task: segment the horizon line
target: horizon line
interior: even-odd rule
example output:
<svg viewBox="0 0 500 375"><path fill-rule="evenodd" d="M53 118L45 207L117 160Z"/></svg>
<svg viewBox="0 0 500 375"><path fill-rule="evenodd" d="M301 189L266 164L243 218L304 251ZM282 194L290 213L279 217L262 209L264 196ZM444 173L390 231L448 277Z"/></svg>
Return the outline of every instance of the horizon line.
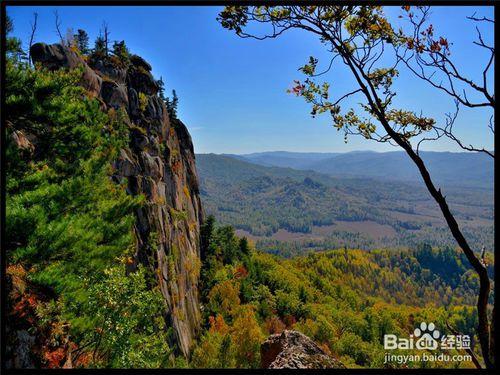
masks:
<svg viewBox="0 0 500 375"><path fill-rule="evenodd" d="M242 153L230 152L224 152L220 153L214 152L195 152L195 154L206 155L212 154L217 155L234 155L243 156L259 154L272 153L280 153L303 154L339 154L362 153L364 152L369 153L376 153L380 154L395 153L404 153L404 150L385 151L367 150L338 151L298 151L276 150L269 151L258 151ZM441 151L423 150L420 152L427 153L442 153L465 154L480 154L483 152L477 151ZM490 152L494 153L494 150L490 151Z"/></svg>

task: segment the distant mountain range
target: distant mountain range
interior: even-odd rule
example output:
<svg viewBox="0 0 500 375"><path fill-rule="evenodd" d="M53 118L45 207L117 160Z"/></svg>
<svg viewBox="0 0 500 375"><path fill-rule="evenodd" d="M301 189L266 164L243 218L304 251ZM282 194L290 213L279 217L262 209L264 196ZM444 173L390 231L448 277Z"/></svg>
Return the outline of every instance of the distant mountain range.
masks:
<svg viewBox="0 0 500 375"><path fill-rule="evenodd" d="M237 155L233 154L227 156L264 166L287 167L302 170L310 170L338 177L365 177L414 182L421 182L421 177L416 167L406 154L402 151L389 152L359 151L344 153L303 153L279 151ZM430 172L437 183L450 186L493 188L494 172L494 162L489 156L479 153L464 152L460 153L444 152L421 152L421 156L427 164Z"/></svg>
<svg viewBox="0 0 500 375"><path fill-rule="evenodd" d="M410 181L401 181L385 178L342 176L332 176L314 171L261 165L247 161L241 156L197 154L196 161L200 182L200 194L206 213L215 215L219 222L232 225L238 230L238 234L252 238L262 250L286 253L301 253L307 249L322 250L346 246L354 248L406 247L425 242L435 246L454 245L437 206L423 185ZM491 249L493 240L493 190L479 187L454 186L450 185L443 189L451 208L474 246L479 249L484 245ZM270 160L277 156L282 162L288 158L298 160L297 154L271 153ZM319 154L309 154L301 160L319 158Z"/></svg>

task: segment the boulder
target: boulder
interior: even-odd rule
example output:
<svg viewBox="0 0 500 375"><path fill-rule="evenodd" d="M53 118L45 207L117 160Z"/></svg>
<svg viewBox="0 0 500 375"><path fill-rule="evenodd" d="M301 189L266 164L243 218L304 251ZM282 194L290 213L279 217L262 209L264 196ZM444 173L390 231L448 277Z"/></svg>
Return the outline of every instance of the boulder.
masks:
<svg viewBox="0 0 500 375"><path fill-rule="evenodd" d="M159 89L159 85L150 72L140 68L138 69L129 69L127 78L130 86L137 91L143 93L147 95L156 95Z"/></svg>
<svg viewBox="0 0 500 375"><path fill-rule="evenodd" d="M99 74L112 80L120 84L126 84L127 68L125 67L120 67L116 66L108 59L99 59L93 61L89 63L91 67Z"/></svg>
<svg viewBox="0 0 500 375"><path fill-rule="evenodd" d="M152 69L151 65L147 62L141 57L137 55L134 54L130 56L130 61L133 65L137 67L141 67L148 71L151 71Z"/></svg>
<svg viewBox="0 0 500 375"><path fill-rule="evenodd" d="M125 177L137 176L141 172L140 167L137 163L133 161L131 156L130 156L128 151L120 148L120 154L118 158L114 164L115 169L118 175Z"/></svg>
<svg viewBox="0 0 500 375"><path fill-rule="evenodd" d="M33 62L38 63L50 70L56 70L62 68L75 69L73 68L83 67L83 73L81 81L82 86L86 88L92 96L97 96L100 92L102 80L87 64L80 55L68 48L60 44L56 44L48 45L44 43L36 43L31 46L30 53Z"/></svg>
<svg viewBox="0 0 500 375"><path fill-rule="evenodd" d="M139 101L138 94L136 90L128 86L129 111L129 116L134 119L136 119L140 117L141 113L139 105Z"/></svg>
<svg viewBox="0 0 500 375"><path fill-rule="evenodd" d="M113 81L103 81L100 94L103 100L106 104L109 109L111 107L117 109L124 106L128 108L128 101L127 90L125 86L117 83Z"/></svg>
<svg viewBox="0 0 500 375"><path fill-rule="evenodd" d="M261 346L261 367L273 369L309 369L346 368L343 364L336 359L330 356L307 336L297 331L290 330L286 330L279 334L271 335Z"/></svg>
<svg viewBox="0 0 500 375"><path fill-rule="evenodd" d="M33 153L35 148L33 144L23 132L19 130L14 130L12 133L11 137L14 143L17 147L18 149L28 151L29 155Z"/></svg>
<svg viewBox="0 0 500 375"><path fill-rule="evenodd" d="M33 61L42 63L47 68L51 70L56 70L62 67L75 68L85 62L74 52L60 44L56 44L48 45L44 43L37 43L32 45L30 52L31 57Z"/></svg>

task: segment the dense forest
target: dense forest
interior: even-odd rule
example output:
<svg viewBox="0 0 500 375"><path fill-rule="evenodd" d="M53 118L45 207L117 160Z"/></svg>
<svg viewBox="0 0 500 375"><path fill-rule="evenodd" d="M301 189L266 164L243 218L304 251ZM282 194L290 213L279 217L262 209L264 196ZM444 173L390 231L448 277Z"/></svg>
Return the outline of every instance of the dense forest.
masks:
<svg viewBox="0 0 500 375"><path fill-rule="evenodd" d="M231 226L216 227L210 218L204 226L204 243L207 249L202 271L202 294L207 332L203 336L193 355L193 365L205 367L258 367L260 342L267 335L293 328L306 334L349 367L383 367L382 337L385 333L396 332L404 336L411 332L416 322L432 321L446 330L447 324L473 337L476 320L474 304L478 281L463 255L449 248L435 249L425 245L409 252L384 251L380 250L366 251L351 249L327 251L287 260L254 250L247 240L237 238ZM437 362L436 367L451 365ZM469 362L454 366L471 366Z"/></svg>
<svg viewBox="0 0 500 375"><path fill-rule="evenodd" d="M202 324L190 356L181 354L166 310L165 295L154 267L159 259L137 262L136 213L146 206L166 206L165 198L129 194L127 182L116 175L116 161L125 149L132 148L130 133L145 140L147 131L128 121L123 108L104 110L101 99L93 96L81 85L82 69L50 69L29 63L17 39L9 37L5 80L6 102L6 213L7 335L30 338L37 354L36 367L53 368L70 367L111 368L164 368L168 367L225 368L258 368L261 364L261 344L268 336L290 328L306 334L327 353L349 367L406 367L401 364L384 365L383 335L388 332L408 337L419 321L432 321L446 334L450 327L472 337L472 350L479 356L475 327L478 323L474 305L479 283L463 254L433 234L428 244L415 245L423 238L418 236L412 241L388 242L387 248L404 242L409 250L377 249L377 241L359 249L335 239L316 247L323 250L287 259L258 250L252 240L236 234L234 227L258 235L273 234L279 229L309 234L315 226L331 225L336 221L371 221L390 226L399 233L432 226L424 220L399 220L389 212L410 212L427 199L424 191L408 191L405 185L367 185L365 180L339 180L324 175L278 169L264 172L260 166L221 168L216 158L200 157L201 195L207 211L216 213L220 224L211 216L206 217L200 231L200 265L196 259L183 263L186 269L170 273L172 283L198 273ZM132 55L121 41L103 55L103 39L97 39L93 50L75 42L68 47L85 60L105 61L116 68L131 65ZM478 212L466 205L467 195L454 203L465 207L459 218L492 220L493 211L488 198L469 190L477 202ZM179 134L181 146L187 137L174 119L177 97L166 98L161 95L174 125L170 137ZM470 229L476 243L484 242L491 248L492 224L478 229ZM188 227L187 212L170 208L173 226ZM412 363L408 366L474 367L470 362L436 363ZM158 154L180 165L180 156L162 142ZM175 269L179 248L172 245L164 267ZM140 113L151 109L147 96L139 94ZM163 240L154 231L149 232L150 244L157 245ZM191 193L186 184L180 189L184 198L192 200ZM494 271L490 253L486 255L490 274ZM10 343L7 355L17 349ZM217 188L225 197L212 194ZM397 208L391 204L397 196Z"/></svg>

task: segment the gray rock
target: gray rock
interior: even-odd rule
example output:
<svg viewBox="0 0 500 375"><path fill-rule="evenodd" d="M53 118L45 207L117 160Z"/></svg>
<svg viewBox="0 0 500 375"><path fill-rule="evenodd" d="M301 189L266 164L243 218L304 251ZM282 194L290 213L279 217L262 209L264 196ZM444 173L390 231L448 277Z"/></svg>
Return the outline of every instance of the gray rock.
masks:
<svg viewBox="0 0 500 375"><path fill-rule="evenodd" d="M35 336L31 335L25 330L21 330L16 333L17 344L16 347L13 367L22 369L25 368L35 368L35 362L33 358L34 349L33 348L35 344Z"/></svg>
<svg viewBox="0 0 500 375"><path fill-rule="evenodd" d="M151 65L148 63L141 57L137 55L134 54L130 56L130 61L133 65L137 67L141 67L148 71L151 71L152 69Z"/></svg>
<svg viewBox="0 0 500 375"><path fill-rule="evenodd" d="M127 68L123 67L118 67L114 66L112 62L108 60L97 60L90 63L91 68L97 71L97 73L108 78L109 79L114 81L119 84L126 84Z"/></svg>
<svg viewBox="0 0 500 375"><path fill-rule="evenodd" d="M45 43L37 43L32 45L30 52L33 61L42 63L47 68L51 70L56 70L62 67L75 68L83 63L83 60L74 52L59 44L46 45Z"/></svg>
<svg viewBox="0 0 500 375"><path fill-rule="evenodd" d="M119 157L116 161L114 165L118 175L125 177L137 176L140 172L140 168L138 164L133 161L131 157L126 150L122 149L121 148Z"/></svg>
<svg viewBox="0 0 500 375"><path fill-rule="evenodd" d="M149 141L148 137L144 134L135 129L133 129L131 133L131 142L132 148L139 151L143 150L148 146L149 142Z"/></svg>
<svg viewBox="0 0 500 375"><path fill-rule="evenodd" d="M119 109L121 107L128 107L128 100L127 91L125 86L112 81L103 81L101 88L101 96L104 101L109 108Z"/></svg>
<svg viewBox="0 0 500 375"><path fill-rule="evenodd" d="M158 180L163 177L163 163L160 157L154 157L145 152L141 152L141 157L144 168L143 166L144 175L152 177Z"/></svg>
<svg viewBox="0 0 500 375"><path fill-rule="evenodd" d="M136 90L128 86L129 111L129 116L134 119L138 119L141 115L141 111L140 111L138 94Z"/></svg>
<svg viewBox="0 0 500 375"><path fill-rule="evenodd" d="M279 334L271 335L261 346L261 367L273 369L307 369L346 368L343 364L336 359L328 355L315 343L308 337L298 331L286 330Z"/></svg>
<svg viewBox="0 0 500 375"><path fill-rule="evenodd" d="M148 99L148 103L146 107L145 116L152 119L162 119L163 115L163 109L161 99L156 96L149 96Z"/></svg>
<svg viewBox="0 0 500 375"><path fill-rule="evenodd" d="M158 83L154 78L150 72L143 69L130 69L127 76L128 84L137 91L145 93L147 95L156 95L159 89Z"/></svg>

